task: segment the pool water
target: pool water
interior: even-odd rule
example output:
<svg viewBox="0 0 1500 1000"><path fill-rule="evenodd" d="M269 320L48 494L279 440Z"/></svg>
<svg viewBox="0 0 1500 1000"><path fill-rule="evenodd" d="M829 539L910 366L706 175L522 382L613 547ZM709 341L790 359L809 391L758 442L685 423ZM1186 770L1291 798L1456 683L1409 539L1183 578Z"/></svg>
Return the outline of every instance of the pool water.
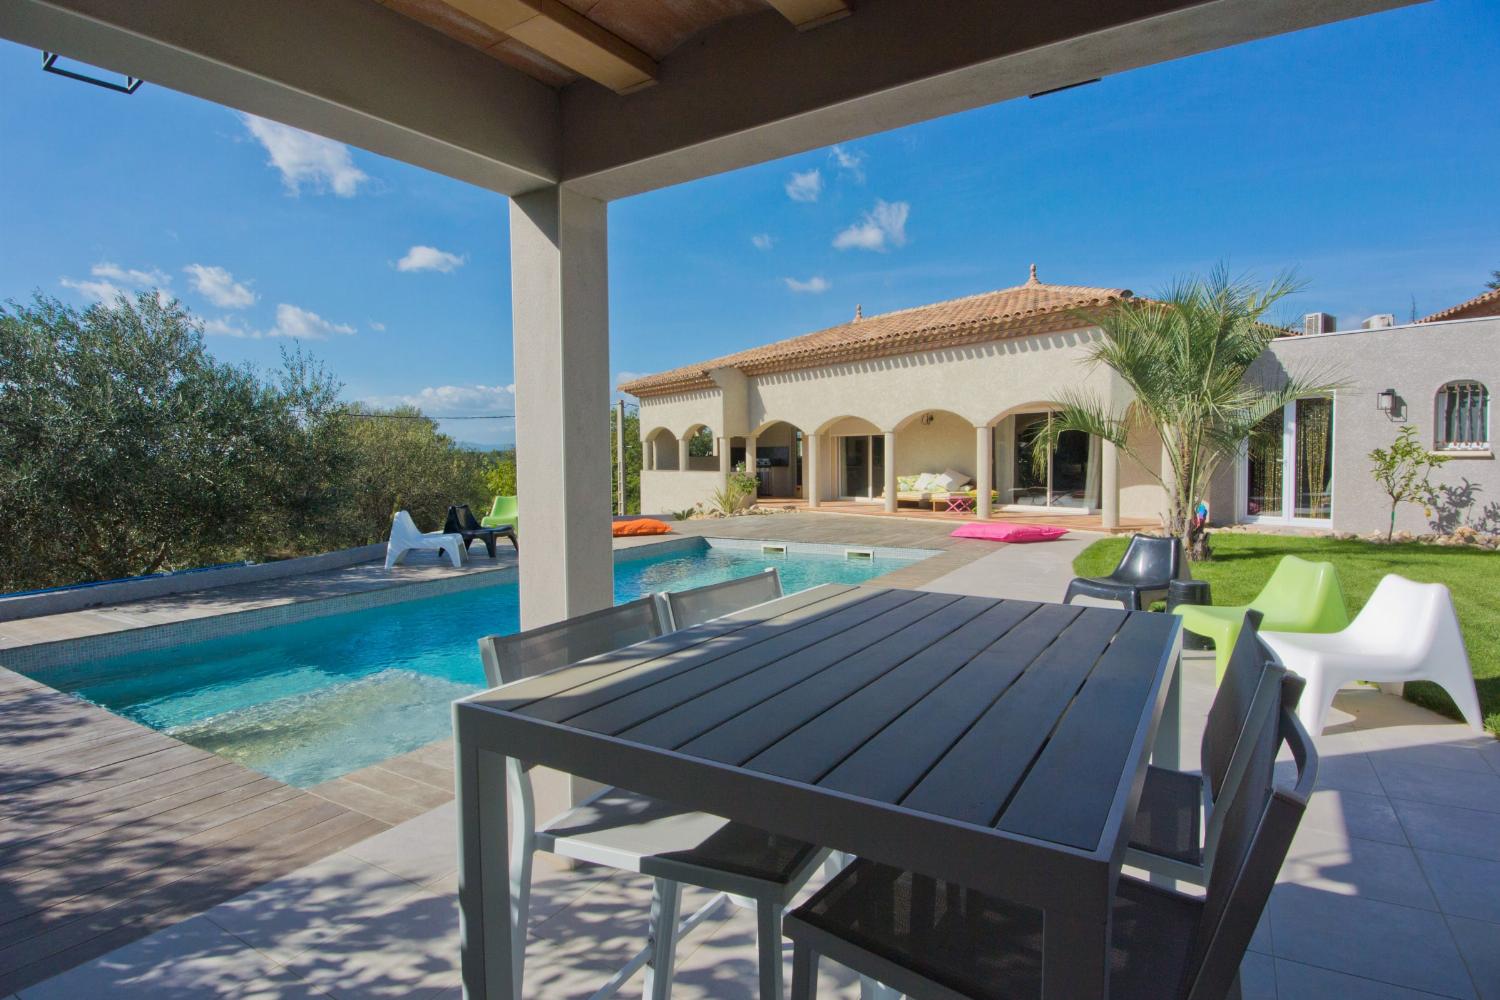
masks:
<svg viewBox="0 0 1500 1000"><path fill-rule="evenodd" d="M293 785L310 786L446 737L451 729L450 702L482 688L484 677L475 640L484 635L518 630L518 588L513 578L467 591L338 614L232 636L94 661L46 680L93 703ZM798 553L765 557L755 550L713 547L626 560L615 566L615 596L618 603L658 590L680 590L747 575L776 565L787 593L826 583L857 583L899 567L905 559L883 555L872 560L849 560L840 555ZM930 554L912 549L911 559Z"/></svg>

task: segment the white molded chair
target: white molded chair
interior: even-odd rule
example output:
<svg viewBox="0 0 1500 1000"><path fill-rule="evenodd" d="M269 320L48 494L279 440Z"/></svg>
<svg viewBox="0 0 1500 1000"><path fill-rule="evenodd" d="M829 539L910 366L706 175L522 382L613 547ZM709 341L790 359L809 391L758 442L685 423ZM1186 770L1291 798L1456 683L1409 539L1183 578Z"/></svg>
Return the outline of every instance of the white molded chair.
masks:
<svg viewBox="0 0 1500 1000"><path fill-rule="evenodd" d="M432 550L447 554L454 568L460 567L467 558L466 548L460 535L438 532L422 533L406 510L400 510L394 516L387 548L385 568L389 569L400 564L409 551Z"/></svg>
<svg viewBox="0 0 1500 1000"><path fill-rule="evenodd" d="M783 592L778 570L772 566L757 574L681 591L666 592L664 596L672 629L684 629L782 597Z"/></svg>
<svg viewBox="0 0 1500 1000"><path fill-rule="evenodd" d="M608 788L588 801L539 824L527 763L510 759L507 764L507 787L516 834L510 843L510 868L513 899L515 996L522 996L527 902L530 892L533 854L538 851L653 877L650 942L593 997L610 996L644 964L646 971L643 995L650 1000L666 1000L670 996L677 938L706 918L728 898L756 910L761 1000L782 1000L783 990L781 923L785 907L829 854L816 846L618 788ZM479 644L488 683L495 687L661 636L666 632L659 601L649 597L514 635L481 637ZM701 887L718 894L686 920L679 914L682 885Z"/></svg>
<svg viewBox="0 0 1500 1000"><path fill-rule="evenodd" d="M1404 681L1427 680L1444 687L1472 728L1482 733L1483 723L1473 676L1449 589L1439 583L1423 584L1390 573L1384 577L1354 621L1341 632L1323 634L1264 631L1260 635L1288 670L1305 677L1307 685L1298 709L1299 718L1310 734L1319 735L1336 692L1345 684L1357 680L1378 683L1385 692L1399 694Z"/></svg>

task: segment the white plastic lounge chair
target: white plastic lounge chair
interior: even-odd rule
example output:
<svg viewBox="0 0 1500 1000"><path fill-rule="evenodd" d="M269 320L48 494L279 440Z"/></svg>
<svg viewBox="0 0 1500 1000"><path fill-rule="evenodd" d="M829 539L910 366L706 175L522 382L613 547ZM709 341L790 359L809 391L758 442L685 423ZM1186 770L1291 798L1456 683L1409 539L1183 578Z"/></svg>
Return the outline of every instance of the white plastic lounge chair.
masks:
<svg viewBox="0 0 1500 1000"><path fill-rule="evenodd" d="M466 559L466 547L460 535L439 532L423 533L417 526L407 511L403 510L394 514L384 567L388 569L400 564L409 551L429 550L447 554L454 567L460 567Z"/></svg>
<svg viewBox="0 0 1500 1000"><path fill-rule="evenodd" d="M1288 669L1303 676L1308 683L1297 712L1304 726L1313 736L1321 733L1326 714L1338 689L1349 681L1362 680L1378 683L1385 692L1399 694L1404 681L1427 680L1444 687L1472 728L1482 733L1483 723L1471 669L1449 590L1441 584L1422 584L1391 573L1383 578L1355 620L1342 631L1331 633L1294 633L1263 631L1260 636Z"/></svg>
<svg viewBox="0 0 1500 1000"><path fill-rule="evenodd" d="M523 913L531 885L532 855L540 851L592 864L651 875L654 885L648 945L593 996L599 999L615 993L643 964L647 969L641 994L648 1000L670 1000L677 939L710 915L727 897L756 910L760 1000L781 1000L783 995L781 918L786 906L829 853L806 843L617 788L606 789L591 800L539 824L527 764L507 761L507 790L512 807L511 885ZM514 682L572 662L652 639L666 632L660 603L651 596L514 635L483 637L478 641L488 683L493 686ZM716 895L686 920L679 914L682 885L700 887ZM522 996L526 923L518 920L513 929L515 996Z"/></svg>
<svg viewBox="0 0 1500 1000"><path fill-rule="evenodd" d="M778 570L772 566L757 574L677 592L668 592L664 594L672 629L683 629L781 597L783 593Z"/></svg>

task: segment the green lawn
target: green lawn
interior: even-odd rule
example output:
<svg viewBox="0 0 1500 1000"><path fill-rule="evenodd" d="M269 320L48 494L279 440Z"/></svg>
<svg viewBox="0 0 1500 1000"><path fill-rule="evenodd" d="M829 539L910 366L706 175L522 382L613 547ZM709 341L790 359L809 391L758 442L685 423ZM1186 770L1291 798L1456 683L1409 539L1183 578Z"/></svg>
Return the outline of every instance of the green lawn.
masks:
<svg viewBox="0 0 1500 1000"><path fill-rule="evenodd" d="M1451 589L1458 612L1488 730L1500 734L1500 552L1463 548L1447 548L1414 543L1385 545L1321 538L1221 532L1212 535L1213 560L1192 567L1194 577L1211 582L1214 604L1242 604L1250 602L1267 580L1281 556L1292 553L1305 559L1334 562L1353 615L1361 608L1383 575L1393 572L1417 581L1443 583ZM1090 546L1074 561L1074 572L1084 576L1104 575L1114 568L1129 539L1121 537L1102 540ZM1406 685L1406 698L1454 718L1460 717L1450 699L1437 686L1424 682Z"/></svg>

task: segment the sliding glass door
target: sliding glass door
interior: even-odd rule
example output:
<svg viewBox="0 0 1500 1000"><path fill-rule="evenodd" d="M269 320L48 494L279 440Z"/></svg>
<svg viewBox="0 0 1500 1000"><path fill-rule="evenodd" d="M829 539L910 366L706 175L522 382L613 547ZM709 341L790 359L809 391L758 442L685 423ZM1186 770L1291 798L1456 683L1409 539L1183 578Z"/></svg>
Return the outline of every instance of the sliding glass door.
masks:
<svg viewBox="0 0 1500 1000"><path fill-rule="evenodd" d="M1331 522L1333 499L1333 400L1319 397L1299 400L1264 419L1247 442L1241 477L1241 520L1275 523L1325 525Z"/></svg>
<svg viewBox="0 0 1500 1000"><path fill-rule="evenodd" d="M1068 509L1084 512L1096 508L1099 489L1100 457L1097 441L1082 432L1068 431L1061 434L1044 467L1038 470L1035 455L1039 439L1052 416L1049 412L1019 413L1013 419L1014 461L1010 477L1009 496L1001 496L1001 503L1017 508L1038 507Z"/></svg>
<svg viewBox="0 0 1500 1000"><path fill-rule="evenodd" d="M859 435L840 437L841 490L840 494L842 499L870 500L882 495L884 487L884 435Z"/></svg>

